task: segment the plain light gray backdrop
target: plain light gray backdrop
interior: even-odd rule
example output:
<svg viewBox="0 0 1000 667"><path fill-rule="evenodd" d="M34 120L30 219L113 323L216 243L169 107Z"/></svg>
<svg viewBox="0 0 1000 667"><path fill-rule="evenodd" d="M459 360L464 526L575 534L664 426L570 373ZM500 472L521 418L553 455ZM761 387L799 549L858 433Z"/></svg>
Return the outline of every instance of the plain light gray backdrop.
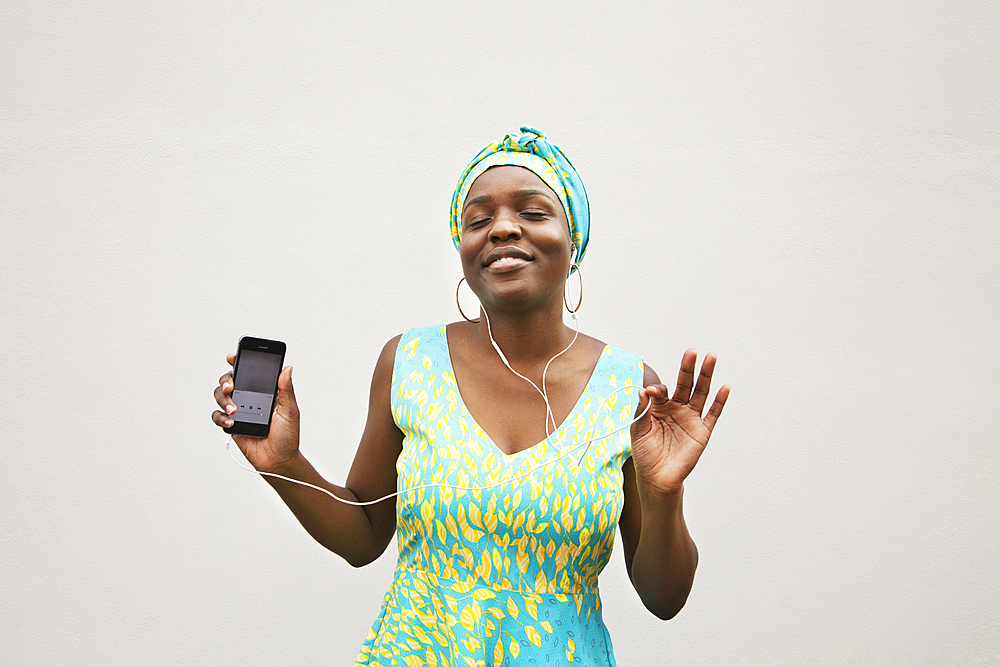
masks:
<svg viewBox="0 0 1000 667"><path fill-rule="evenodd" d="M645 611L627 580L619 546L601 581L606 615L621 665L995 665L1000 659L998 488L1000 245L1000 6L993 2L800 2L407 4L125 2L45 3L7 0L0 10L0 368L4 391L0 437L0 664L302 665L350 663L375 616L395 562L395 544L377 563L357 571L311 541L267 485L228 460L224 435L210 423L213 388L240 334L285 339L303 414L303 450L331 480L343 482L363 426L371 370L383 342L406 328L457 320L452 296L461 271L446 225L454 179L480 147L523 124L538 126L565 149L584 177L593 206L593 236L584 271L583 330L641 355L671 383L684 348L719 353L718 379L735 387L709 449L687 483L686 515L702 556L692 596L678 618L663 624Z"/></svg>

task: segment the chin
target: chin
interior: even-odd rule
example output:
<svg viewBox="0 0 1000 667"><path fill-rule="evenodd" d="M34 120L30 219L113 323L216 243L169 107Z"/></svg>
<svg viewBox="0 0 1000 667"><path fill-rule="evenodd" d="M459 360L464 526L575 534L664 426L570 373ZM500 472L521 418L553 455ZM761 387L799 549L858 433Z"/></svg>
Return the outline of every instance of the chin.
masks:
<svg viewBox="0 0 1000 667"><path fill-rule="evenodd" d="M495 284L487 288L489 295L489 302L496 307L506 310L510 309L525 310L542 308L547 301L546 297L525 282L519 281L511 281L501 284Z"/></svg>

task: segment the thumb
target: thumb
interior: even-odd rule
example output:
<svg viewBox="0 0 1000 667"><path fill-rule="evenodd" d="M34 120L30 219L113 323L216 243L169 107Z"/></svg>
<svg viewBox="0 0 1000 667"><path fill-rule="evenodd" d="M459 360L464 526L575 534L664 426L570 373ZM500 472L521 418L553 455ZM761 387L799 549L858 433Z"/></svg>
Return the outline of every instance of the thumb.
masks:
<svg viewBox="0 0 1000 667"><path fill-rule="evenodd" d="M633 435L639 435L644 433L649 429L650 413L648 409L651 398L645 388L639 388L639 398L636 410L636 416L642 415L632 424L631 431Z"/></svg>
<svg viewBox="0 0 1000 667"><path fill-rule="evenodd" d="M283 368L278 378L277 408L283 408L295 414L298 410L292 383L292 366L289 365Z"/></svg>

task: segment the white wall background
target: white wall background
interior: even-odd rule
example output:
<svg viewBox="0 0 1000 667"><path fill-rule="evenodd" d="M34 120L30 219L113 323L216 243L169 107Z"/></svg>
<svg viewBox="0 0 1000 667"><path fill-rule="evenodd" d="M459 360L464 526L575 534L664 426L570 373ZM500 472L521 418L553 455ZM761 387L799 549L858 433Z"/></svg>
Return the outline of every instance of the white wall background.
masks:
<svg viewBox="0 0 1000 667"><path fill-rule="evenodd" d="M224 356L244 333L287 340L304 418L304 451L332 480L343 481L362 429L371 370L382 343L406 327L456 320L452 294L461 271L446 228L453 181L481 146L526 122L541 128L565 149L585 177L593 205L593 241L585 265L584 330L639 353L667 379L687 346L720 354L718 378L735 389L709 450L688 483L685 509L703 557L691 599L677 619L664 624L645 612L627 581L619 550L602 579L606 615L621 665L994 665L1000 662L1000 452L1000 317L1000 48L1000 5L994 2L741 2L413 6L409 3L79 2L5 2L0 7L0 475L0 663L7 665L349 665L374 618L395 562L394 545L376 564L356 571L312 542L266 484L234 466L209 415Z"/></svg>

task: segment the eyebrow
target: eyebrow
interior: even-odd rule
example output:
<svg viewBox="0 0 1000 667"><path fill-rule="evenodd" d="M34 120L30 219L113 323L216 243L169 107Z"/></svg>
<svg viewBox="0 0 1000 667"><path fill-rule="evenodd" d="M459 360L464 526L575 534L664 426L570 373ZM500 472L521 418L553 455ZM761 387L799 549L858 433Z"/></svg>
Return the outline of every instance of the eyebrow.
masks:
<svg viewBox="0 0 1000 667"><path fill-rule="evenodd" d="M541 189L521 189L514 192L513 197L522 199L531 196L541 196L551 200L553 195ZM490 195L481 195L470 200L466 201L463 207L463 212L469 206L489 202L494 198Z"/></svg>

